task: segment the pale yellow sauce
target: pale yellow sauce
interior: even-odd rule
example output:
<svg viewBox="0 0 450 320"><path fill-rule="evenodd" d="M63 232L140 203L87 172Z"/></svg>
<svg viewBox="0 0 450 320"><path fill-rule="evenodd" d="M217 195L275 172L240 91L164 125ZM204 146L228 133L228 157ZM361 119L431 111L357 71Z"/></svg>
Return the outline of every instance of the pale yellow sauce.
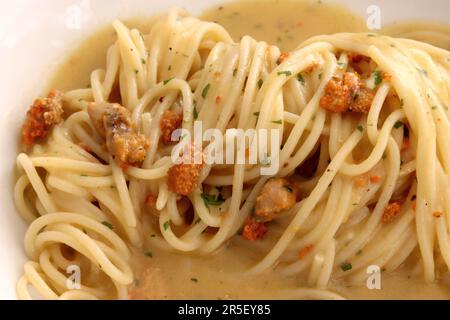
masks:
<svg viewBox="0 0 450 320"><path fill-rule="evenodd" d="M133 249L132 265L135 275L135 282L130 289L130 298L142 299L146 298L173 299L276 299L285 297L276 293L280 289L293 289L304 286L304 280L298 277L285 277L275 270L257 276L247 277L244 272L262 258L265 252L259 252L253 249L254 242L247 242L244 246L236 237L213 255L206 256L169 252L154 248L147 242L142 249ZM222 24L236 40L247 34L257 39L278 45L284 50L291 50L304 40L314 35L341 32L359 32L366 31L364 20L346 9L317 2L279 1L251 0L227 4L208 10L201 18ZM341 294L346 298L359 299L450 299L450 285L438 284L424 284L420 276L411 276L404 268L391 274L382 274L382 290L368 290L364 283L356 287L348 285L341 281L332 280L329 289ZM112 27L107 27L87 39L59 68L49 83L49 87L64 90L86 87L89 83L90 73L97 68L104 68L107 48L116 40ZM142 19L133 19L127 24L146 30L146 25ZM398 34L405 31L394 29L391 33Z"/></svg>
<svg viewBox="0 0 450 320"><path fill-rule="evenodd" d="M389 36L406 38L429 43L435 46L440 47L447 50L450 50L450 26L432 23L424 22L400 22L388 25L381 30L381 33Z"/></svg>
<svg viewBox="0 0 450 320"><path fill-rule="evenodd" d="M243 35L249 35L258 40L262 40L275 45L286 51L292 50L305 40L315 35L345 32L363 32L367 30L364 20L346 8L340 6L323 3L319 1L271 0L249 0L230 3L215 7L205 12L201 17L205 20L218 22L229 32L237 42Z"/></svg>

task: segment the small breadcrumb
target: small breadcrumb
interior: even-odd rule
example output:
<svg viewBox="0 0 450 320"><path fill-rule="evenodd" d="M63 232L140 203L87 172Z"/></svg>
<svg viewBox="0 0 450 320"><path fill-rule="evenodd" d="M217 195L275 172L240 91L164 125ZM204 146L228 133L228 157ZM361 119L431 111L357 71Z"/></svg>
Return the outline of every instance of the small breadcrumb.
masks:
<svg viewBox="0 0 450 320"><path fill-rule="evenodd" d="M253 241L260 239L262 239L268 231L268 229L264 222L257 221L254 217L250 217L248 218L247 218L244 226L242 235L243 239Z"/></svg>
<svg viewBox="0 0 450 320"><path fill-rule="evenodd" d="M172 141L172 133L177 129L181 127L183 116L171 110L166 110L164 113L160 122L161 138L161 142L166 145L168 145L175 142L176 141Z"/></svg>
<svg viewBox="0 0 450 320"><path fill-rule="evenodd" d="M173 166L169 169L168 174L167 182L169 190L175 193L186 196L190 194L198 185L198 180L201 171L203 167L203 155L198 155L199 150L192 145L191 145L186 148L185 152L188 152L188 157L187 157L190 161L180 163ZM195 159L196 157L201 159L201 163L195 163Z"/></svg>
<svg viewBox="0 0 450 320"><path fill-rule="evenodd" d="M299 255L298 253L300 259L302 259L306 257L314 248L314 246L315 245L311 244L306 246L301 250L299 251Z"/></svg>
<svg viewBox="0 0 450 320"><path fill-rule="evenodd" d="M346 112L348 111L367 114L369 112L374 96L373 91L367 88L363 82L362 82L358 73L352 72L345 72L342 78L334 77L328 82L325 88L323 97L320 100L320 106L329 111L336 113Z"/></svg>
<svg viewBox="0 0 450 320"><path fill-rule="evenodd" d="M391 222L394 218L400 214L400 211L401 207L399 203L400 202L392 202L386 207L382 216L382 223L386 224L387 223Z"/></svg>

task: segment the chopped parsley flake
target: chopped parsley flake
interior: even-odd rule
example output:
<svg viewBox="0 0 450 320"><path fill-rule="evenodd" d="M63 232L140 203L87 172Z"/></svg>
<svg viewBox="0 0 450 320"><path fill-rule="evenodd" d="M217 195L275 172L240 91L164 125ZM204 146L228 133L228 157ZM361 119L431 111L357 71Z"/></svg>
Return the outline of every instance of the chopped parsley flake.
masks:
<svg viewBox="0 0 450 320"><path fill-rule="evenodd" d="M254 112L253 115L256 116L256 123L258 123L260 112Z"/></svg>
<svg viewBox="0 0 450 320"><path fill-rule="evenodd" d="M362 125L358 125L357 127L357 131L358 129L361 133L362 132L364 131L364 127Z"/></svg>
<svg viewBox="0 0 450 320"><path fill-rule="evenodd" d="M202 192L201 196L205 204L205 206L209 208L209 206L217 206L221 205L224 201L224 200L219 193L219 195L214 195L203 193Z"/></svg>
<svg viewBox="0 0 450 320"><path fill-rule="evenodd" d="M194 120L197 120L198 116L198 112L196 108L196 105L194 105L193 110L193 114Z"/></svg>
<svg viewBox="0 0 450 320"><path fill-rule="evenodd" d="M305 81L301 73L300 72L297 76L297 80L304 86L305 85Z"/></svg>
<svg viewBox="0 0 450 320"><path fill-rule="evenodd" d="M340 266L342 271L343 270L344 272L352 269L352 264L347 262L342 263Z"/></svg>
<svg viewBox="0 0 450 320"><path fill-rule="evenodd" d="M276 74L279 75L283 75L287 76L287 77L292 75L292 72L290 71L280 71Z"/></svg>
<svg viewBox="0 0 450 320"><path fill-rule="evenodd" d="M262 79L260 79L257 84L258 84L258 87L261 88L264 82Z"/></svg>
<svg viewBox="0 0 450 320"><path fill-rule="evenodd" d="M375 85L377 86L381 84L383 80L383 76L381 71L379 70L377 70L373 72L374 80Z"/></svg>
<svg viewBox="0 0 450 320"><path fill-rule="evenodd" d="M164 80L163 83L165 85L166 85L175 78L169 78L171 79Z"/></svg>
<svg viewBox="0 0 450 320"><path fill-rule="evenodd" d="M145 256L150 258L154 257L153 256L152 252L148 251L144 253Z"/></svg>
<svg viewBox="0 0 450 320"><path fill-rule="evenodd" d="M276 124L280 124L281 125L282 124L282 120L281 119L279 120L272 121L272 123Z"/></svg>
<svg viewBox="0 0 450 320"><path fill-rule="evenodd" d="M209 83L203 88L202 93L202 97L205 99L206 98L210 88L210 84Z"/></svg>
<svg viewBox="0 0 450 320"><path fill-rule="evenodd" d="M101 223L110 229L113 230L113 225L107 221L104 221Z"/></svg>
<svg viewBox="0 0 450 320"><path fill-rule="evenodd" d="M165 222L164 222L163 226L164 230L167 230L169 228L170 224L170 220L169 220Z"/></svg>
<svg viewBox="0 0 450 320"><path fill-rule="evenodd" d="M394 128L398 129L399 128L403 126L403 123L400 121L398 121L394 124Z"/></svg>

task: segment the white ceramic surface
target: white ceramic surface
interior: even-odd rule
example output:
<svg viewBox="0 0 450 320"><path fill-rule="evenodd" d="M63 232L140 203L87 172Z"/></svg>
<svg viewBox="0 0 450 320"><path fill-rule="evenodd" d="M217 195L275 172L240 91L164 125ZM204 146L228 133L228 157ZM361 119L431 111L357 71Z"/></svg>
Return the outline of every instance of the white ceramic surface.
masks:
<svg viewBox="0 0 450 320"><path fill-rule="evenodd" d="M149 16L168 9L175 5L185 7L194 14L200 13L204 8L227 1L221 0L19 0L12 1L0 0L0 151L2 155L0 159L0 299L15 299L15 284L22 272L25 256L23 252L23 240L25 225L17 214L12 200L13 180L12 174L14 168L20 127L27 107L34 97L39 94L49 74L64 57L70 48L74 46L87 34L116 18L123 18L139 16ZM337 2L345 4L361 15L365 15L368 5L380 5L383 23L408 19L418 19L450 23L450 0L338 0L328 2Z"/></svg>

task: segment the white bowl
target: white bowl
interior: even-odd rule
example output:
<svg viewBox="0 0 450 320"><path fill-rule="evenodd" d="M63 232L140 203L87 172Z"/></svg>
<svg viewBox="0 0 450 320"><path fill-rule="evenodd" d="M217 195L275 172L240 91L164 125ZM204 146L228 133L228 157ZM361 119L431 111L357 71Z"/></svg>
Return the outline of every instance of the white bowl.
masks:
<svg viewBox="0 0 450 320"><path fill-rule="evenodd" d="M59 0L17 0L0 2L0 50L1 54L0 65L1 74L0 81L1 112L0 119L0 150L4 155L0 161L0 259L2 263L0 277L0 299L16 299L15 289L16 281L22 273L23 265L26 259L23 250L23 238L26 226L17 214L13 202L13 175L20 130L26 109L35 96L40 94L50 73L67 54L83 37L116 18L127 18L139 16L150 16L168 9L173 6L183 6L195 15L212 5L227 2L221 0ZM334 2L342 3L361 15L365 15L368 5L378 5L381 9L382 23L412 19L430 20L437 22L449 22L450 3L446 0L398 0L394 1L382 0L343 0Z"/></svg>

